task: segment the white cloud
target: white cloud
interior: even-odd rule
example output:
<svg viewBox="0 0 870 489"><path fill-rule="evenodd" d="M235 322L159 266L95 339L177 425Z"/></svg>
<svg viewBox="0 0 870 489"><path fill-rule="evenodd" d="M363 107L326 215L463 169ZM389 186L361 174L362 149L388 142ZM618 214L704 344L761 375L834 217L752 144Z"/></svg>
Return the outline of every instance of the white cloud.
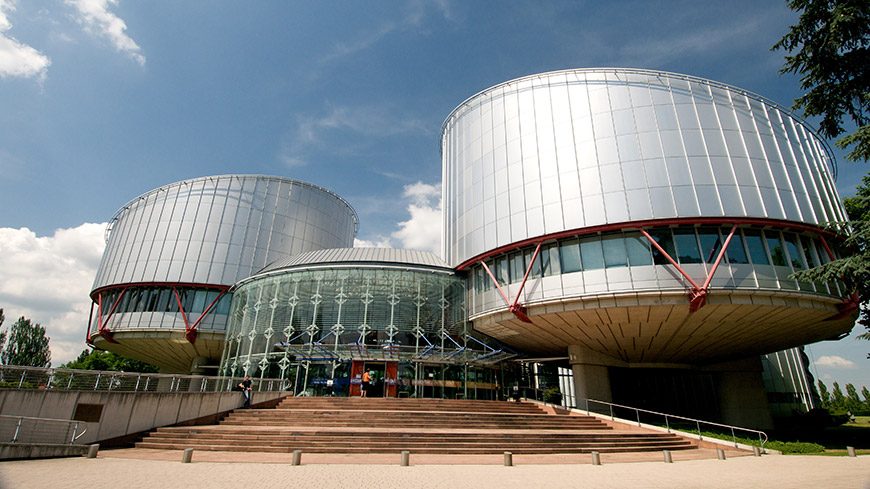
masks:
<svg viewBox="0 0 870 489"><path fill-rule="evenodd" d="M832 368L848 369L852 369L856 368L856 364L851 361L836 355L829 355L820 357L815 361L816 366Z"/></svg>
<svg viewBox="0 0 870 489"><path fill-rule="evenodd" d="M25 78L36 77L41 83L45 78L48 67L51 63L50 59L39 51L30 46L20 42L6 33L12 26L7 14L15 10L15 0L0 0L0 78L11 77L21 77Z"/></svg>
<svg viewBox="0 0 870 489"><path fill-rule="evenodd" d="M430 251L440 256L441 250L441 230L442 226L441 209L442 205L440 184L431 185L418 182L404 187L403 197L410 200L407 208L411 216L409 220L398 223L400 229L392 233L391 237L399 241L402 248Z"/></svg>
<svg viewBox="0 0 870 489"><path fill-rule="evenodd" d="M51 236L40 237L27 228L0 228L0 270L4 271L0 285L0 305L4 310L6 328L22 315L45 327L50 340L53 367L72 360L85 348L84 342L91 303L88 296L105 246L104 235L106 224L86 223L74 228L59 229Z"/></svg>
<svg viewBox="0 0 870 489"><path fill-rule="evenodd" d="M431 185L419 182L404 187L402 198L410 216L408 220L397 223L398 230L393 232L388 236L378 236L368 240L354 239L354 247L380 247L410 249L428 251L441 255L441 230L442 226L441 209L441 184Z"/></svg>
<svg viewBox="0 0 870 489"><path fill-rule="evenodd" d="M435 10L448 21L453 19L447 0L435 0L431 2L417 0L405 4L405 8L400 18L388 20L382 23L375 29L364 33L356 39L350 42L336 42L330 52L319 60L321 65L367 49L392 33L413 29L419 30L428 10L428 4L432 4Z"/></svg>
<svg viewBox="0 0 870 489"><path fill-rule="evenodd" d="M354 247L357 248L373 247L378 248L391 248L392 244L389 238L385 237L379 237L374 240L363 240L356 238L354 240Z"/></svg>
<svg viewBox="0 0 870 489"><path fill-rule="evenodd" d="M315 116L297 116L296 129L285 136L281 144L281 153L278 157L289 167L305 166L315 151L325 151L333 153L347 150L349 146L347 134L362 135L369 139L408 134L431 135L431 125L421 120L404 118L391 109L380 106L335 106L327 102L323 114ZM339 136L342 144L335 143Z"/></svg>
<svg viewBox="0 0 870 489"><path fill-rule="evenodd" d="M119 0L65 0L66 4L75 8L78 15L75 19L90 33L108 39L117 51L125 53L141 65L145 64L146 58L140 53L141 49L136 42L125 33L127 26L125 22L109 10L110 5L117 5Z"/></svg>

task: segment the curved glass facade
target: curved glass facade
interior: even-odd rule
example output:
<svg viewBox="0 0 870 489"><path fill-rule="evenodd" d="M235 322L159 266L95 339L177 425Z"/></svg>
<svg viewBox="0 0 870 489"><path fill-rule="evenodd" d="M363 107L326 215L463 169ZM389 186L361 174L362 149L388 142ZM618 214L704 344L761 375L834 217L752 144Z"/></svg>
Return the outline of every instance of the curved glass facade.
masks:
<svg viewBox="0 0 870 489"><path fill-rule="evenodd" d="M536 303L578 296L614 293L671 290L682 292L691 286L682 275L675 274L666 257L637 230L628 229L587 235L578 235L545 242L532 263L536 245L526 246L484 260L500 286L507 292L516 293L528 268L529 273L524 304L530 306ZM836 283L802 283L788 277L794 272L827 263L831 260L817 234L750 226L737 227L710 284L714 288L759 290L795 290L826 295L842 296L846 288ZM702 278L710 272L733 226L683 225L645 228L653 239L691 275ZM504 301L482 265L469 266L473 292L468 306L472 317L490 311L504 309Z"/></svg>
<svg viewBox="0 0 870 489"><path fill-rule="evenodd" d="M491 390L495 388L494 379L484 382L477 380L494 374L481 368L513 354L498 350L469 335L465 306L465 279L454 274L452 270L401 264L399 263L359 263L301 264L289 269L271 271L242 282L233 293L230 321L221 368L223 375L246 375L286 379L287 387L299 393L321 392L329 379L333 394L345 395L352 391L354 366L383 369L384 380L400 392L422 397L424 388L468 390L468 380L472 389Z"/></svg>
<svg viewBox="0 0 870 489"><path fill-rule="evenodd" d="M444 173L444 258L452 266L458 266L486 252L530 238L593 226L658 219L701 217L752 217L818 224L845 218L829 169L831 158L821 140L803 123L781 107L761 97L727 85L687 76L653 71L621 69L582 69L529 76L501 84L475 95L454 110L442 126L441 144Z"/></svg>

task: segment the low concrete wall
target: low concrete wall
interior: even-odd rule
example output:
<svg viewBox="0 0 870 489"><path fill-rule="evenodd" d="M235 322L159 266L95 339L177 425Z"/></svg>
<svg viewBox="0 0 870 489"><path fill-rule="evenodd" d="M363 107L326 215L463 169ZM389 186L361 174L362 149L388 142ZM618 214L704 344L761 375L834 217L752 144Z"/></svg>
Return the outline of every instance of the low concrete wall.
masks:
<svg viewBox="0 0 870 489"><path fill-rule="evenodd" d="M85 445L42 444L20 443L0 443L0 460L32 459L39 458L50 458L65 457L82 456L87 454L89 447Z"/></svg>
<svg viewBox="0 0 870 489"><path fill-rule="evenodd" d="M190 392L116 392L41 390L22 389L18 390L0 390L0 414L74 420L78 405L91 405L90 414L96 417L95 421L87 422L87 432L75 443L84 444L99 443L104 447L124 445L141 433L158 427L182 424L208 424L217 422L228 412L243 406L242 392L212 392L208 393ZM277 404L278 400L286 396L287 392L253 392L252 403L255 407L266 407ZM40 443L37 439L19 439L23 443Z"/></svg>

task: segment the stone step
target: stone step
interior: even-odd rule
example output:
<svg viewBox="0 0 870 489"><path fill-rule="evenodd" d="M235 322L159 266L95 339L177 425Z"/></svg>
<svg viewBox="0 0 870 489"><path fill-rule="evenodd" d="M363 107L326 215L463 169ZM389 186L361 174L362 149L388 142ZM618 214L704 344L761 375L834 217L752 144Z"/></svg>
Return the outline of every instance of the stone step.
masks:
<svg viewBox="0 0 870 489"><path fill-rule="evenodd" d="M274 409L236 410L219 424L205 427L171 427L158 429L135 446L142 448L215 450L287 453L297 449L318 453L395 453L408 449L415 453L446 454L493 454L509 451L528 454L644 451L669 449L678 450L697 448L693 443L671 434L618 430L597 418L576 414L556 414L536 404L491 401L333 398L286 398Z"/></svg>
<svg viewBox="0 0 870 489"><path fill-rule="evenodd" d="M218 439L233 439L241 441L262 441L315 440L326 439L344 442L348 440L401 440L417 440L434 439L440 441L459 442L485 440L497 440L543 442L559 443L564 441L573 442L623 441L627 442L642 441L670 441L682 439L673 435L604 433L588 434L559 434L471 433L457 434L440 432L436 433L393 433L325 432L296 433L292 432L265 434L251 434L243 432L204 432L158 431L150 435L151 438L160 439L181 438L211 440Z"/></svg>
<svg viewBox="0 0 870 489"><path fill-rule="evenodd" d="M646 446L618 446L608 445L585 447L514 447L507 445L501 445L495 448L454 446L444 448L430 447L422 447L411 450L412 453L425 454L452 454L456 455L469 454L500 454L505 451L510 451L515 454L548 454L571 453L588 453L592 451L605 453L647 452L651 451L692 449L697 447L691 445L681 446L674 446L658 444ZM301 450L308 453L336 453L355 454L378 453L397 453L408 448L399 445L388 447L331 447L313 447L302 445L283 447L270 446L250 448L243 445L231 444L222 445L212 444L193 447L198 450L221 451L291 453L295 450ZM135 447L168 450L181 450L192 447L188 444L182 443L177 444L167 443L138 442Z"/></svg>

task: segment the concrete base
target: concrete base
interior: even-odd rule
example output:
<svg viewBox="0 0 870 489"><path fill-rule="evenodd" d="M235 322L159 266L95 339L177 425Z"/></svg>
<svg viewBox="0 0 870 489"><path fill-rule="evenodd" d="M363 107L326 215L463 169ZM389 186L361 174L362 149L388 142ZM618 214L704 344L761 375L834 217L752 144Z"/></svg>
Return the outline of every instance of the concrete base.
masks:
<svg viewBox="0 0 870 489"><path fill-rule="evenodd" d="M767 393L763 384L762 375L762 364L759 356L746 359L707 366L702 370L714 372L716 376L717 393L719 398L722 423L760 430L774 429L774 425L767 398Z"/></svg>
<svg viewBox="0 0 870 489"><path fill-rule="evenodd" d="M86 455L90 446L84 445L54 444L12 443L0 443L0 460L34 459L41 458L76 457Z"/></svg>

